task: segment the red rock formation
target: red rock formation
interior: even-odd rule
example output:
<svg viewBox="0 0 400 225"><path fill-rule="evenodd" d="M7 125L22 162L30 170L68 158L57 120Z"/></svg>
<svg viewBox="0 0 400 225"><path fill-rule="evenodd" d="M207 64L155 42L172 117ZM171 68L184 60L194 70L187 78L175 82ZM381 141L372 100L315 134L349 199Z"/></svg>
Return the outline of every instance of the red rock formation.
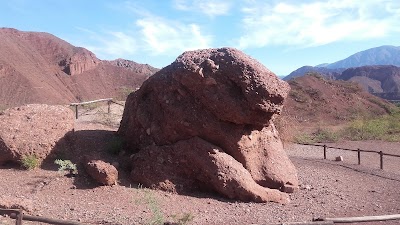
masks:
<svg viewBox="0 0 400 225"><path fill-rule="evenodd" d="M30 155L35 155L38 159L43 160L54 151L61 148L66 145L66 138L69 133L73 131L74 125L74 114L69 108L62 106L38 105L28 105L5 110L0 116L0 163L11 161L19 163L23 156Z"/></svg>
<svg viewBox="0 0 400 225"><path fill-rule="evenodd" d="M279 136L271 120L274 115L280 113L289 88L287 83L278 79L274 74L252 58L235 49L228 48L184 52L175 62L159 71L145 82L138 91L128 97L121 125L118 133L125 137L129 148L140 155L149 146L159 146L157 151L162 152L170 146L174 148L175 143L197 137L219 148L243 166L251 176L252 180L265 187L280 189L286 184L298 185L296 170L284 152ZM224 179L215 181L219 184L209 187L227 196L242 200L246 198L237 194L227 193L219 188L225 185L235 185L227 188L232 190L236 188L253 187L247 190L253 193L251 201L259 201L255 198L258 187L248 184L244 185L239 180L249 180L243 177L228 176L236 182L225 184ZM144 164L138 164L135 159L133 165L132 178L140 182L143 176L138 176L136 171L141 171L151 178L154 171ZM167 155L166 159L161 152L160 156L163 161L171 160L177 168L181 164L179 155ZM157 187L166 185L156 179L144 183ZM208 173L217 173L220 167L216 165L215 170L204 171L206 177L212 175ZM174 169L168 171L168 177L180 176ZM269 200L277 201L283 197L275 195ZM144 160L150 163L159 157L151 157ZM208 185L200 180L194 180L201 186ZM220 165L228 165L231 163L222 161ZM203 151L208 152L210 147L204 147ZM182 179L174 180L180 185ZM264 188L269 194L271 190ZM212 158L207 158L215 163ZM202 168L207 165L199 165ZM202 171L197 168L193 170Z"/></svg>
<svg viewBox="0 0 400 225"><path fill-rule="evenodd" d="M85 49L80 49L80 51L72 56L67 60L60 65L65 64L63 70L66 73L70 75L76 75L81 74L86 71L92 69L94 69L100 62L100 60L91 52Z"/></svg>
<svg viewBox="0 0 400 225"><path fill-rule="evenodd" d="M99 160L90 160L85 164L85 168L88 174L98 182L104 185L115 185L118 180L118 172L116 168L112 165L103 161Z"/></svg>

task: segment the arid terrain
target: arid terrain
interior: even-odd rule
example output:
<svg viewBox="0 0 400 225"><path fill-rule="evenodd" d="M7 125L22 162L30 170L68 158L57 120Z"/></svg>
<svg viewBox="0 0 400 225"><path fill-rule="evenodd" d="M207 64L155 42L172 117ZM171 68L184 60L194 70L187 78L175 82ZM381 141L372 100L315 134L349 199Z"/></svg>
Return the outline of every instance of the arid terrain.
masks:
<svg viewBox="0 0 400 225"><path fill-rule="evenodd" d="M272 224L299 221L310 221L314 218L323 217L339 217L396 214L400 214L400 196L398 189L400 182L400 164L397 158L385 158L385 170L379 170L378 155L362 154L361 166L357 165L355 153L328 149L328 160L323 160L323 152L321 147L313 147L294 144L286 144L285 149L298 170L300 183L300 190L290 195L291 201L288 205L273 203L252 203L229 201L215 194L193 193L189 195L180 195L143 188L138 184L132 183L127 177L127 173L121 170L119 184L114 186L99 186L82 171L77 177L67 177L63 172L58 172L55 165L50 164L33 171L22 170L12 165L4 166L0 169L1 182L0 187L0 197L27 208L27 214L76 221L86 224L154 224L161 221L178 222L188 220L188 224ZM106 152L105 147L117 128L110 123L106 125L94 121L100 113L82 112L75 125L77 143L81 143L73 151L73 155L79 155L81 151L92 151L99 152L112 163L112 156ZM400 143L370 141L366 142L351 142L335 143L336 146L372 150L381 150L387 153L400 154L399 149ZM113 104L111 111L116 119L121 112L121 106ZM0 224L15 224L12 219L0 217ZM362 224L400 224L400 221L389 221ZM344 162L335 162L334 158L340 155L344 157ZM24 221L24 224L40 224L38 223Z"/></svg>
<svg viewBox="0 0 400 225"><path fill-rule="evenodd" d="M0 166L0 208L14 207L23 208L27 215L31 215L79 222L83 224L162 224L166 222L178 224L272 224L301 221L310 221L314 218L400 214L400 158L385 157L384 171L379 169L379 158L377 154L362 154L361 165L357 165L356 153L329 149L327 159L323 160L322 148L286 143L284 151L277 133L269 120L275 123L273 114L279 114L284 101L283 114L275 121L279 128L289 130L288 134L281 133L282 140L298 131L303 133L324 127L340 127L358 118L369 118L390 114L394 105L367 93L353 83L325 79L319 75L306 76L289 81L291 93L287 84L277 79L274 74L257 63L260 74L269 74L270 83L253 85L244 92L229 76L215 76L223 67L208 58L190 73L196 79L177 81L182 71L173 70L188 67L170 66L171 83L149 84L153 73L159 70L147 65L121 59L110 61L101 60L88 50L76 47L47 33L23 32L13 29L0 29L0 35L3 39L0 58L0 115L7 107L31 103L64 104L108 97L124 100L127 94L138 89L144 81L148 89L140 89L137 104L132 100L136 93L131 95L131 103L126 105L141 123L133 124L131 129L141 129L142 137L157 135L157 126L150 122L171 121L165 136L173 136L175 131L187 131L179 140L194 136L198 137L197 131L210 125L215 126L214 134L219 138L230 137L229 132L235 129L241 131L255 118L268 119L268 123L262 119L251 131L260 137L244 134L250 141L264 138L257 125L268 125L271 130L269 140L276 140L287 162L286 152L297 169L300 189L290 194L291 202L285 205L277 203L253 203L228 200L217 193L191 192L180 194L149 189L138 183L132 182L131 172L135 158L135 137L124 139L131 140L130 149L114 148L121 143L115 135L119 127L125 103L112 104L110 114L105 103L98 103L78 108L79 119L73 121L71 112L69 123L72 139L63 139L70 145L53 154L62 159L69 160L78 165L78 174L74 177L64 171L58 171L58 166L47 158L40 168L24 171L16 161ZM93 159L102 159L118 168L119 180L114 186L101 186L85 172L84 164L86 157ZM327 145L354 149L375 150L400 155L400 142L367 141L359 142L342 141ZM255 108L265 103L273 108L266 114L260 114ZM20 134L32 134L35 126L22 129L9 125ZM0 217L0 225L16 224L11 218ZM12 147L18 142L13 134L7 133L1 140L8 136ZM256 91L255 87L264 87L270 87L268 94ZM400 224L399 221L364 223L365 224ZM261 81L244 76L248 80L242 85ZM16 124L20 121L8 113L7 117ZM185 160L186 168L192 169L191 160ZM288 167L275 165L276 169L289 171ZM155 99L147 105L138 100ZM21 141L35 142L31 135ZM344 162L333 161L338 156L343 156ZM160 116L159 112L169 115L167 120ZM146 148L157 144L148 140ZM144 109L132 108L137 105L146 105ZM22 118L28 122L33 118L29 115ZM202 135L206 136L212 132L204 129ZM209 105L212 113L202 109ZM24 221L24 225L41 223ZM194 124L204 122L200 127L190 126ZM254 91L254 96L243 95ZM193 99L192 94L203 94ZM46 116L56 122L60 122L51 116ZM269 153L257 152L264 157ZM238 184L230 190L237 191ZM188 87L195 87L191 94ZM257 71L245 69L245 73ZM219 130L224 124L229 124L223 129ZM262 148L253 147L254 152ZM189 86L193 81L201 81ZM272 146L271 142L261 142ZM54 124L51 129L60 127ZM297 178L293 187L297 187ZM181 164L174 168L181 169ZM235 165L243 166L237 161ZM249 101L255 104L246 105ZM44 144L38 141L37 146ZM150 177L147 172L145 178Z"/></svg>

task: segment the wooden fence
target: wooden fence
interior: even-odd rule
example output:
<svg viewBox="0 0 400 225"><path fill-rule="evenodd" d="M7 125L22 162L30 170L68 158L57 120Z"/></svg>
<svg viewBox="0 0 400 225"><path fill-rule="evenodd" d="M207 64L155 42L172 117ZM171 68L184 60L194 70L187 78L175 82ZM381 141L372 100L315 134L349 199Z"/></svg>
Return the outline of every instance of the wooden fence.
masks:
<svg viewBox="0 0 400 225"><path fill-rule="evenodd" d="M110 109L112 103L119 105L124 106L124 105L117 102L112 99L114 98L108 98L104 99L101 99L95 100L84 102L75 103L71 103L70 106L74 106L75 108L75 116L77 120L79 116L78 111L78 106L80 106L94 103L101 102L107 102L108 106L108 113L110 113L111 109L111 107Z"/></svg>
<svg viewBox="0 0 400 225"><path fill-rule="evenodd" d="M0 208L0 215L5 215L10 217L11 218L16 220L16 225L22 225L23 220L29 221L33 221L51 224L62 225L83 225L85 224L74 221L62 220L38 216L25 215L21 209L6 209Z"/></svg>
<svg viewBox="0 0 400 225"><path fill-rule="evenodd" d="M361 163L361 152L376 153L379 155L380 159L380 169L383 169L384 165L384 160L383 156L387 156L396 157L400 158L400 155L391 154L385 153L381 151L368 150L356 149L352 149L336 147L327 146L326 144L313 144L301 143L301 145L323 147L324 159L327 159L327 149L332 148L330 149L335 149L347 151L357 152L358 161L358 165L362 164Z"/></svg>
<svg viewBox="0 0 400 225"><path fill-rule="evenodd" d="M290 222L280 223L279 225L328 225L343 223L353 223L366 222L381 221L396 220L400 220L400 214L396 214L392 215L371 216L355 217L333 218L317 218L312 221L308 222ZM23 220L29 221L33 221L51 224L62 225L86 225L79 222L74 221L62 220L44 217L38 216L32 216L24 214L21 209L4 209L0 208L0 215L6 215L11 218L16 220L16 225L22 225Z"/></svg>

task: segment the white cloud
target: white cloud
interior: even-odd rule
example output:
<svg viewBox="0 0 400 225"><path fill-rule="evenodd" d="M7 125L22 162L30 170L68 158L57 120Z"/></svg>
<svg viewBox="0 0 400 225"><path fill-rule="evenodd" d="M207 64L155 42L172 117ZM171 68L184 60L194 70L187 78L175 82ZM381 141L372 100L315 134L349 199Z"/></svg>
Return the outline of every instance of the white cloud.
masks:
<svg viewBox="0 0 400 225"><path fill-rule="evenodd" d="M78 29L87 34L92 41L92 44L82 44L101 58L106 59L110 59L124 57L130 57L134 55L147 54L154 56L176 56L184 51L207 48L211 47L212 36L203 34L199 25L195 24L183 24L179 22L169 20L152 15L152 16L137 19L133 27L120 31L104 30L100 32L95 32L88 29L78 27Z"/></svg>
<svg viewBox="0 0 400 225"><path fill-rule="evenodd" d="M104 57L108 59L121 57L125 55L131 55L136 53L139 49L139 45L138 41L134 37L134 36L122 31L104 31L100 33L95 32L88 29L78 27L78 29L88 34L90 39L94 41L94 43L90 45L85 45L88 49L96 53L100 57Z"/></svg>
<svg viewBox="0 0 400 225"><path fill-rule="evenodd" d="M382 0L373 0L355 1L341 0L315 1L304 3L297 1L293 3L280 1L279 3L267 4L263 1L255 0L241 9L244 15L242 22L243 28L245 32L238 40L238 44L239 48L260 47L271 45L288 45L305 47L322 45L342 40L359 40L375 38L385 36L399 31L400 23L400 4L394 1Z"/></svg>
<svg viewBox="0 0 400 225"><path fill-rule="evenodd" d="M232 1L222 0L174 0L174 7L179 10L188 11L199 12L203 14L205 14L211 17L228 14L230 10L232 7Z"/></svg>
<svg viewBox="0 0 400 225"><path fill-rule="evenodd" d="M140 27L145 50L155 55L165 54L174 55L178 54L183 51L204 48L209 48L212 39L211 36L204 35L202 34L199 26L195 24L182 24L177 22L155 17L142 18L144 19L137 20L136 24Z"/></svg>

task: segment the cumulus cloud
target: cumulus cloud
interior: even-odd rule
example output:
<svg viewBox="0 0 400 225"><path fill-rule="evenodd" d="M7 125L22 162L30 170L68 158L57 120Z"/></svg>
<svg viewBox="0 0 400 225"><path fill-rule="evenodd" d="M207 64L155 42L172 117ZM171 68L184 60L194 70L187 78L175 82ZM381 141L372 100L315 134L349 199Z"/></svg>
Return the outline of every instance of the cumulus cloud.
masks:
<svg viewBox="0 0 400 225"><path fill-rule="evenodd" d="M178 22L155 17L149 17L137 20L136 25L140 27L141 32L145 50L155 55L166 54L174 55L181 51L203 48L209 48L212 38L211 36L203 35L200 28L197 24L182 24Z"/></svg>
<svg viewBox="0 0 400 225"><path fill-rule="evenodd" d="M288 45L305 47L322 45L343 40L361 40L382 37L399 31L400 23L400 4L394 1L380 0L351 1L345 0L314 1L308 2L294 1L267 3L265 1L251 0L247 0L249 4L242 8L243 15L242 24L245 33L237 40L239 48L262 47L269 45Z"/></svg>
<svg viewBox="0 0 400 225"><path fill-rule="evenodd" d="M174 7L179 10L188 11L197 11L207 15L211 17L228 14L228 13L232 7L232 1L222 0L174 0Z"/></svg>

